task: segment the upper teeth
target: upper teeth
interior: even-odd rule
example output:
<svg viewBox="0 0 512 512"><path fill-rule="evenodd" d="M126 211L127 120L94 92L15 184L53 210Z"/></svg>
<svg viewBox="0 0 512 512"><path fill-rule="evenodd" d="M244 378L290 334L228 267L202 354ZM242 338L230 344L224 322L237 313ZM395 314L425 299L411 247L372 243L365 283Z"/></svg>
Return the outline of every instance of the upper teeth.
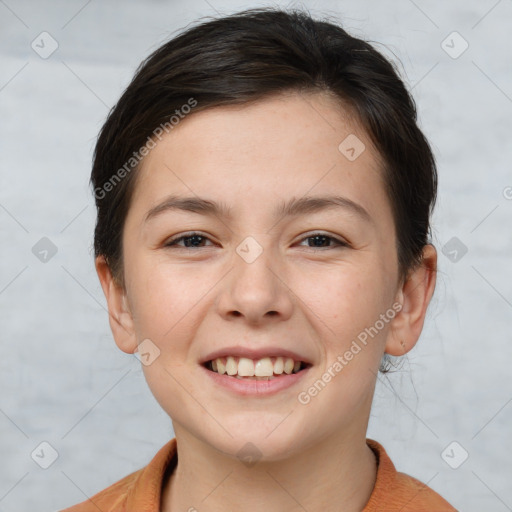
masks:
<svg viewBox="0 0 512 512"><path fill-rule="evenodd" d="M231 376L236 375L244 377L255 376L266 376L279 375L283 373L290 374L299 370L301 365L301 361L295 361L291 358L277 357L273 358L267 357L258 360L254 360L242 357L237 357L229 356L226 358L218 358L211 361L211 366L214 371L220 374L226 373Z"/></svg>

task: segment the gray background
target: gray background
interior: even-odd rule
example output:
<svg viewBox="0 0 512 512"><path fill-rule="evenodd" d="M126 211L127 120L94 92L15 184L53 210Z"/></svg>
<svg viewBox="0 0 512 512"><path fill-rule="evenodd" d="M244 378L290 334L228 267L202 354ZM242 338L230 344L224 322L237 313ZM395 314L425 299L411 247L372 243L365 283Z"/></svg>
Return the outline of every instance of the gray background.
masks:
<svg viewBox="0 0 512 512"><path fill-rule="evenodd" d="M57 510L83 500L145 464L173 434L171 422L149 392L137 359L118 350L111 336L104 297L93 266L92 240L95 215L93 197L88 185L93 144L106 115L128 83L141 59L199 16L224 14L265 3L217 0L161 1L60 1L48 2L0 0L0 218L2 249L0 280L0 391L0 512ZM510 275L512 196L512 130L512 61L511 57L512 1L332 0L328 2L274 3L283 6L306 6L312 14L332 14L353 34L371 41L397 63L418 104L420 124L435 150L440 173L439 200L434 218L434 241L439 251L438 285L421 338L395 374L379 378L367 436L382 443L398 469L422 480L462 511L512 511L512 431L511 336L512 281ZM49 58L42 59L31 47L32 41L41 46L42 31L50 33L60 46ZM58 248L56 254L42 262L31 249L45 236ZM50 461L49 450L38 446L45 440L58 451L58 458L45 470L32 459ZM451 32L458 31L470 47L455 59L465 43ZM465 450L470 456L460 466Z"/></svg>

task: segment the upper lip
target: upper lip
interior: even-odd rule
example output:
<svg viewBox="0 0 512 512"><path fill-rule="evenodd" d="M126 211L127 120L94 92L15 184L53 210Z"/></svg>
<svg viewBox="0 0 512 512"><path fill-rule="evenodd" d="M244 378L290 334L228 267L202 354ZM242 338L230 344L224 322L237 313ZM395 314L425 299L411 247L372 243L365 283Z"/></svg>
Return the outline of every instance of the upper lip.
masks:
<svg viewBox="0 0 512 512"><path fill-rule="evenodd" d="M242 357L250 359L257 360L267 357L287 357L291 358L295 361L303 362L308 364L312 364L310 359L291 350L275 347L276 346L270 347L254 349L238 345L238 346L227 347L216 350L210 353L200 361L203 364L215 359L231 356L238 357Z"/></svg>

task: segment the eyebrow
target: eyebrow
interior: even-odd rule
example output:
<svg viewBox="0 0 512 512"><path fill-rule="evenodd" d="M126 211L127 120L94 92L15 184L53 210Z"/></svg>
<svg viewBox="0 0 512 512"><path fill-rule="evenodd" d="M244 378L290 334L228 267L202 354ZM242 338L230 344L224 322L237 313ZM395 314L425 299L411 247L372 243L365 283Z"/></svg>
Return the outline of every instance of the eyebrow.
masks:
<svg viewBox="0 0 512 512"><path fill-rule="evenodd" d="M359 204L345 197L336 195L329 195L327 196L306 196L299 198L292 198L286 202L282 202L274 211L274 217L286 217L304 215L335 208L342 208L348 210L359 217L364 221L372 223L372 218L366 209ZM145 216L144 223L167 211L185 211L199 214L216 216L228 219L232 218L231 208L224 203L219 203L215 201L198 197L188 197L173 195L165 197L165 200L149 210Z"/></svg>

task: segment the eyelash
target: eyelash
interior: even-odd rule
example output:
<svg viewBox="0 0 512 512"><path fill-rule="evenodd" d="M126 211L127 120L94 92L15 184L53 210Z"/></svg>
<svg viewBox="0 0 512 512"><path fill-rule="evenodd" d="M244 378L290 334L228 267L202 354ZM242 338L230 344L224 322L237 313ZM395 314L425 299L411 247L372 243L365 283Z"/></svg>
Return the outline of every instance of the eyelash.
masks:
<svg viewBox="0 0 512 512"><path fill-rule="evenodd" d="M331 247L322 247L316 248L321 250L332 249L339 247L349 247L349 244L337 238L327 234L319 232L315 232L300 240L301 242L305 240L319 236L334 241L335 245ZM193 247L178 246L177 243L183 240L195 237L196 236L200 237L206 240L209 240L209 238L198 232L193 232L174 238L168 241L165 245L165 247L179 247L183 249L189 249ZM314 249L316 247L308 247ZM197 250L201 247L196 247Z"/></svg>

